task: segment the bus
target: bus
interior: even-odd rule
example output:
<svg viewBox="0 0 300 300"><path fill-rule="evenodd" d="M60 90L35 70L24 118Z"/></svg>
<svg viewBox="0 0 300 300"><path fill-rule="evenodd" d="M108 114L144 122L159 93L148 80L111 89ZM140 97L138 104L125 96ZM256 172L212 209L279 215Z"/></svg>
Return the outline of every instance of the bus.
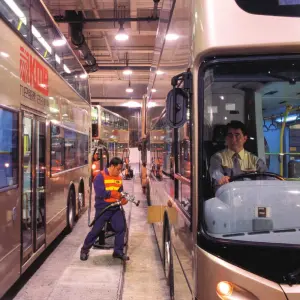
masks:
<svg viewBox="0 0 300 300"><path fill-rule="evenodd" d="M85 209L85 204L90 192L89 186L90 168L88 161L90 134L90 98L87 74L83 68L42 2L38 0L31 1L15 0L5 0L0 3L1 22L0 65L1 98L0 109L0 255L0 298L5 293L59 234L66 228L71 232L76 220Z"/></svg>
<svg viewBox="0 0 300 300"><path fill-rule="evenodd" d="M115 156L122 158L127 157L127 153L129 150L129 125L128 120L115 113L108 110L99 105L93 105L92 108L92 150L100 143L107 147L110 159Z"/></svg>
<svg viewBox="0 0 300 300"><path fill-rule="evenodd" d="M300 0L229 0L223 1L215 0L173 1L164 1L155 46L158 51L154 56L148 88L148 101L155 101L150 91L154 88L166 98L166 105L159 121L164 123L164 134L172 137L169 166L162 166L168 170L173 163L175 172L164 172L162 181L150 174L148 187L149 219L153 224L161 255L164 268L172 299L196 299L200 300L233 299L290 299L300 299L300 224L299 220L300 206L300 138L300 44L297 36L300 23ZM230 182L215 190L209 170L212 155L226 148L227 135L226 124L232 121L244 122L247 130L245 149L263 160L269 172L261 173L248 169L239 177L232 177ZM147 119L151 119L152 110L147 108ZM157 129L147 124L148 133Z"/></svg>

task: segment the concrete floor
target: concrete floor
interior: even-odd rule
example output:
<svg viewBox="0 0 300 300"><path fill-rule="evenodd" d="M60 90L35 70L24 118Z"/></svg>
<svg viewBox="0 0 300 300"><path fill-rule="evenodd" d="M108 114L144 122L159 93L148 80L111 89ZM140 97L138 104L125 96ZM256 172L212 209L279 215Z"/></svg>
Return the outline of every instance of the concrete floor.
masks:
<svg viewBox="0 0 300 300"><path fill-rule="evenodd" d="M3 299L28 300L44 299L53 300L71 300L99 299L104 300L121 299L125 300L134 299L169 299L169 294L152 226L147 223L147 206L145 197L142 193L139 179L134 180L134 191L137 199L142 200L139 208L129 203L124 207L129 228L129 235L128 254L131 260L124 264L118 259L111 258L112 250L91 249L89 260L84 262L79 259L80 249L84 239L89 230L87 223L88 216L87 212L79 219L72 233L65 237L22 287L17 294L12 297L7 296ZM133 181L124 181L124 190L133 193Z"/></svg>
<svg viewBox="0 0 300 300"><path fill-rule="evenodd" d="M141 299L146 300L155 300L153 299L165 300L170 299L169 292L166 281L159 252L152 225L147 223L147 204L145 196L143 195L139 179L135 179L135 193L136 199L142 200L139 207L132 207L131 217L130 218L129 241L129 245L127 253L130 257L131 260L126 264L126 270L124 276L124 285L122 297L122 300L137 300Z"/></svg>

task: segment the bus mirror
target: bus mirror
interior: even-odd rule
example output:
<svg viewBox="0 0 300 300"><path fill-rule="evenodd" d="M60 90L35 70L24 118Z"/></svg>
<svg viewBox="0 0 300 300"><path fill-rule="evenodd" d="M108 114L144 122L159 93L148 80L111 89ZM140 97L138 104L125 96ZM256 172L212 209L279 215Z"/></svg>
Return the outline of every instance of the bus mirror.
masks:
<svg viewBox="0 0 300 300"><path fill-rule="evenodd" d="M180 88L174 88L168 93L167 97L166 110L166 118L168 125L169 125L174 128L178 128L184 125L184 124L187 120L187 105L188 97L186 93Z"/></svg>

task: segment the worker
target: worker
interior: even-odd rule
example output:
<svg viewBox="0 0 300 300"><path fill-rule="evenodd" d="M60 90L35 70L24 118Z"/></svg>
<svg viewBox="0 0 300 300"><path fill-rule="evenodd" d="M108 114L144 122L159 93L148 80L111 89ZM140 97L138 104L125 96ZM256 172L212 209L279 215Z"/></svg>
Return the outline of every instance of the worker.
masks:
<svg viewBox="0 0 300 300"><path fill-rule="evenodd" d="M121 200L121 206L127 204L127 200L123 198L121 199L121 192L123 191L122 178L120 175L123 166L123 162L119 157L115 157L110 161L108 169L107 167L97 175L94 180L95 200L95 223L92 229L86 237L80 253L80 260L87 260L89 255L89 251L99 235L106 221L110 221L114 231L115 231L115 240L113 256L115 258L119 258L124 261L129 260L129 257L123 252L124 246L124 240L126 228L126 225L124 213L119 206L112 207L108 209L98 218L97 218L104 208L105 208L113 202Z"/></svg>

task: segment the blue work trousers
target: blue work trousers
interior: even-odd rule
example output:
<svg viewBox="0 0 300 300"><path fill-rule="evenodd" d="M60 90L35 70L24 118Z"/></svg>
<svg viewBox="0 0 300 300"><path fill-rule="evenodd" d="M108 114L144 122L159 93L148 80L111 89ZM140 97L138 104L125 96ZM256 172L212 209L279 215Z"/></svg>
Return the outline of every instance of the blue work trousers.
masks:
<svg viewBox="0 0 300 300"><path fill-rule="evenodd" d="M99 217L94 224L92 230L88 234L84 242L82 249L88 251L93 245L100 233L104 226L105 222L110 221L113 229L115 233L114 253L119 254L123 254L124 242L124 238L126 229L125 216L123 210L119 209L114 209L105 211L104 214ZM102 209L96 208L95 219L99 215Z"/></svg>

